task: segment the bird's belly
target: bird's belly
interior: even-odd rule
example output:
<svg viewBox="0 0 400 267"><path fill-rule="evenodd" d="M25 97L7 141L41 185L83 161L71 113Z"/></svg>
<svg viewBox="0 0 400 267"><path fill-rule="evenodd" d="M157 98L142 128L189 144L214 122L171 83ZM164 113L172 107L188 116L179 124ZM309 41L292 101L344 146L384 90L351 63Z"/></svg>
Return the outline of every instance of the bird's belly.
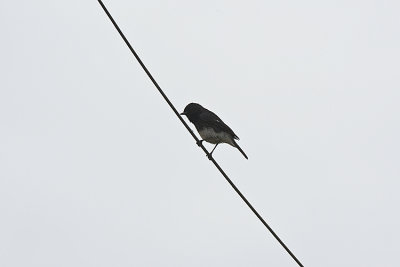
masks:
<svg viewBox="0 0 400 267"><path fill-rule="evenodd" d="M212 128L204 128L198 131L202 139L208 142L213 144L222 143L227 143L233 146L234 146L233 139L228 133L224 132L217 132Z"/></svg>

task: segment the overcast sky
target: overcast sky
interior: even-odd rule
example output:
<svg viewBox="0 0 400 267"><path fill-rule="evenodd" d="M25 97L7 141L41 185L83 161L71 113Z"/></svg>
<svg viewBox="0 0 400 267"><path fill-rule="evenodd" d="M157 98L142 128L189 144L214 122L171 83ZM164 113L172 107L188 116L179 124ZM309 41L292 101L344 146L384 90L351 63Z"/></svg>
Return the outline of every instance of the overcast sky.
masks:
<svg viewBox="0 0 400 267"><path fill-rule="evenodd" d="M400 140L400 32L400 1L339 0L335 1L236 1L228 0L178 1L138 1L112 0L104 2L134 47L179 112L190 102L197 102L218 114L242 139L238 142L248 156L247 161L235 148L221 144L214 153L215 158L265 219L306 267L378 267L400 266L400 213ZM247 207L202 152L162 98L131 54L97 2L77 0L63 1L2 1L0 7L0 267L102 266L296 266L296 264Z"/></svg>

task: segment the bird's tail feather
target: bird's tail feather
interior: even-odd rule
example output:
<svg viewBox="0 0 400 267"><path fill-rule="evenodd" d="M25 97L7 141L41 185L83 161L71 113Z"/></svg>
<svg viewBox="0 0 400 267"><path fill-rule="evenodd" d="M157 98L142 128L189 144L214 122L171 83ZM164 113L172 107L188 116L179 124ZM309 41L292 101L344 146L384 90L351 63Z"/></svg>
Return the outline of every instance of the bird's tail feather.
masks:
<svg viewBox="0 0 400 267"><path fill-rule="evenodd" d="M235 141L234 140L234 144L237 149L241 152L246 159L248 159L247 155L245 153Z"/></svg>

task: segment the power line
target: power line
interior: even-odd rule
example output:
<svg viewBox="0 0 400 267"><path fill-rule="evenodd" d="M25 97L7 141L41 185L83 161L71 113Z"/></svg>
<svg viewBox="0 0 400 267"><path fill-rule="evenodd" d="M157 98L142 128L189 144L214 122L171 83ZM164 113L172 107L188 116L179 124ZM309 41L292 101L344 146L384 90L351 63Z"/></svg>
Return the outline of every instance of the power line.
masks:
<svg viewBox="0 0 400 267"><path fill-rule="evenodd" d="M220 172L236 192L253 212L257 217L276 239L289 254L296 262L299 266L304 267L303 265L279 237L266 222L257 211L240 191L223 170L202 144L185 121L182 118L179 113L163 91L142 61L125 36L109 12L101 0L98 0L99 3L126 44L141 66L155 86L165 100L178 118L196 141L196 142L202 149Z"/></svg>

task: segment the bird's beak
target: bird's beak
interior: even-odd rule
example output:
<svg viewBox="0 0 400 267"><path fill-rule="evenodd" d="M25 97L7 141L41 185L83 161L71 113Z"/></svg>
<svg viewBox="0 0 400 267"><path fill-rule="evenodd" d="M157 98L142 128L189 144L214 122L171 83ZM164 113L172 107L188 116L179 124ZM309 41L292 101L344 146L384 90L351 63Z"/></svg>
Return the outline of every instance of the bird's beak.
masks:
<svg viewBox="0 0 400 267"><path fill-rule="evenodd" d="M180 115L187 115L185 114L187 113L184 112L180 113Z"/></svg>

